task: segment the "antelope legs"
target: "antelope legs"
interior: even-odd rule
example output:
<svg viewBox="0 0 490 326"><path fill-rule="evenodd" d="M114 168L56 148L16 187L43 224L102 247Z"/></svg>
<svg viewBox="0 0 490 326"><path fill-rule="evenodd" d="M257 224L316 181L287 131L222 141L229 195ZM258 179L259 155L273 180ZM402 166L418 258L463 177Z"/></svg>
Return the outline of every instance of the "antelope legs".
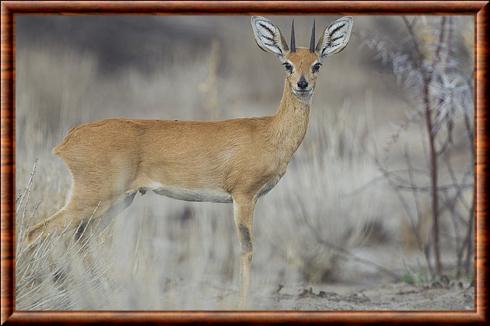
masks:
<svg viewBox="0 0 490 326"><path fill-rule="evenodd" d="M241 247L240 268L240 308L246 308L247 304L250 284L250 274L253 250L253 216L255 204L255 199L253 196L235 195L233 196L234 204L234 218Z"/></svg>
<svg viewBox="0 0 490 326"><path fill-rule="evenodd" d="M79 226L82 222L86 222L91 217L95 219L104 216L106 220L114 217L131 204L137 192L133 192L112 200L108 199L102 200L96 203L85 203L82 208L77 207L76 202L72 198L66 206L44 221L35 225L30 229L27 237L27 241L29 244L36 240L45 231L48 233L59 232L66 228L68 229L72 229Z"/></svg>

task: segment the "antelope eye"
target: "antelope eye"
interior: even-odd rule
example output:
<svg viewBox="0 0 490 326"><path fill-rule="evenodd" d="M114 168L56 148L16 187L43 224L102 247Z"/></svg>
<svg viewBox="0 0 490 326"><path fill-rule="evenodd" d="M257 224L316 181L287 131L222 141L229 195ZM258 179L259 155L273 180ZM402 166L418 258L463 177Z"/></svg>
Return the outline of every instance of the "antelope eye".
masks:
<svg viewBox="0 0 490 326"><path fill-rule="evenodd" d="M322 64L318 62L319 63L315 63L312 67L312 71L315 73L319 71L322 65Z"/></svg>
<svg viewBox="0 0 490 326"><path fill-rule="evenodd" d="M293 66L289 63L287 62L283 64L286 70L290 73L294 72L293 71Z"/></svg>

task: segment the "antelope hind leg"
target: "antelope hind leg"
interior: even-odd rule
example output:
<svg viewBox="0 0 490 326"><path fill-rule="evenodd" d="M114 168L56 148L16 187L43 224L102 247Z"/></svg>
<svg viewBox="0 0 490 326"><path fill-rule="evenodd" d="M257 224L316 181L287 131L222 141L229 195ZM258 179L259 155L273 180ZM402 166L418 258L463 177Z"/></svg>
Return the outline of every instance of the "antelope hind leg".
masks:
<svg viewBox="0 0 490 326"><path fill-rule="evenodd" d="M71 202L59 211L47 219L33 226L29 231L27 238L28 244L31 244L39 238L40 238L43 233L49 234L62 231L66 228L68 230L78 228L76 236L80 236L85 226L83 223L88 221L92 216L93 219L105 216L109 219L115 216L130 205L134 199L136 192L125 194L125 195L115 200L105 200L91 205L87 205L82 209L74 209Z"/></svg>

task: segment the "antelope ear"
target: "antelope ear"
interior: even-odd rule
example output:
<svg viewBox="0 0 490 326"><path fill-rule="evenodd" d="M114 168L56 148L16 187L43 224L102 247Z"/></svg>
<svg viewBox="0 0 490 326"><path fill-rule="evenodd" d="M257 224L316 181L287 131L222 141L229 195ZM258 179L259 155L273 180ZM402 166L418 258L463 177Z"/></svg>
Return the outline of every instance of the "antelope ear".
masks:
<svg viewBox="0 0 490 326"><path fill-rule="evenodd" d="M270 20L264 17L256 16L251 17L251 23L257 45L264 51L271 53L275 55L282 61L284 57L289 50L288 46L281 33L278 27L273 24Z"/></svg>
<svg viewBox="0 0 490 326"><path fill-rule="evenodd" d="M345 47L349 41L353 24L353 20L352 17L342 17L334 22L326 28L318 43L316 47L316 51L322 59L329 55L341 52Z"/></svg>

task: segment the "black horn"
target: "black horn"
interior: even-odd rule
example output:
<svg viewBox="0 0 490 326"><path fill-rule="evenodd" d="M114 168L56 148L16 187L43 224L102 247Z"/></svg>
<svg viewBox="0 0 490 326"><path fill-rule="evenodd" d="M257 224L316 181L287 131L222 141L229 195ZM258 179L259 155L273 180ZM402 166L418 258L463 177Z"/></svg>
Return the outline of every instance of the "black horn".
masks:
<svg viewBox="0 0 490 326"><path fill-rule="evenodd" d="M295 39L294 22L294 18L292 22L291 33L291 41L290 45L291 49L290 51L292 52L296 52Z"/></svg>
<svg viewBox="0 0 490 326"><path fill-rule="evenodd" d="M310 52L315 52L315 21L314 19L311 35L310 44L309 48Z"/></svg>

